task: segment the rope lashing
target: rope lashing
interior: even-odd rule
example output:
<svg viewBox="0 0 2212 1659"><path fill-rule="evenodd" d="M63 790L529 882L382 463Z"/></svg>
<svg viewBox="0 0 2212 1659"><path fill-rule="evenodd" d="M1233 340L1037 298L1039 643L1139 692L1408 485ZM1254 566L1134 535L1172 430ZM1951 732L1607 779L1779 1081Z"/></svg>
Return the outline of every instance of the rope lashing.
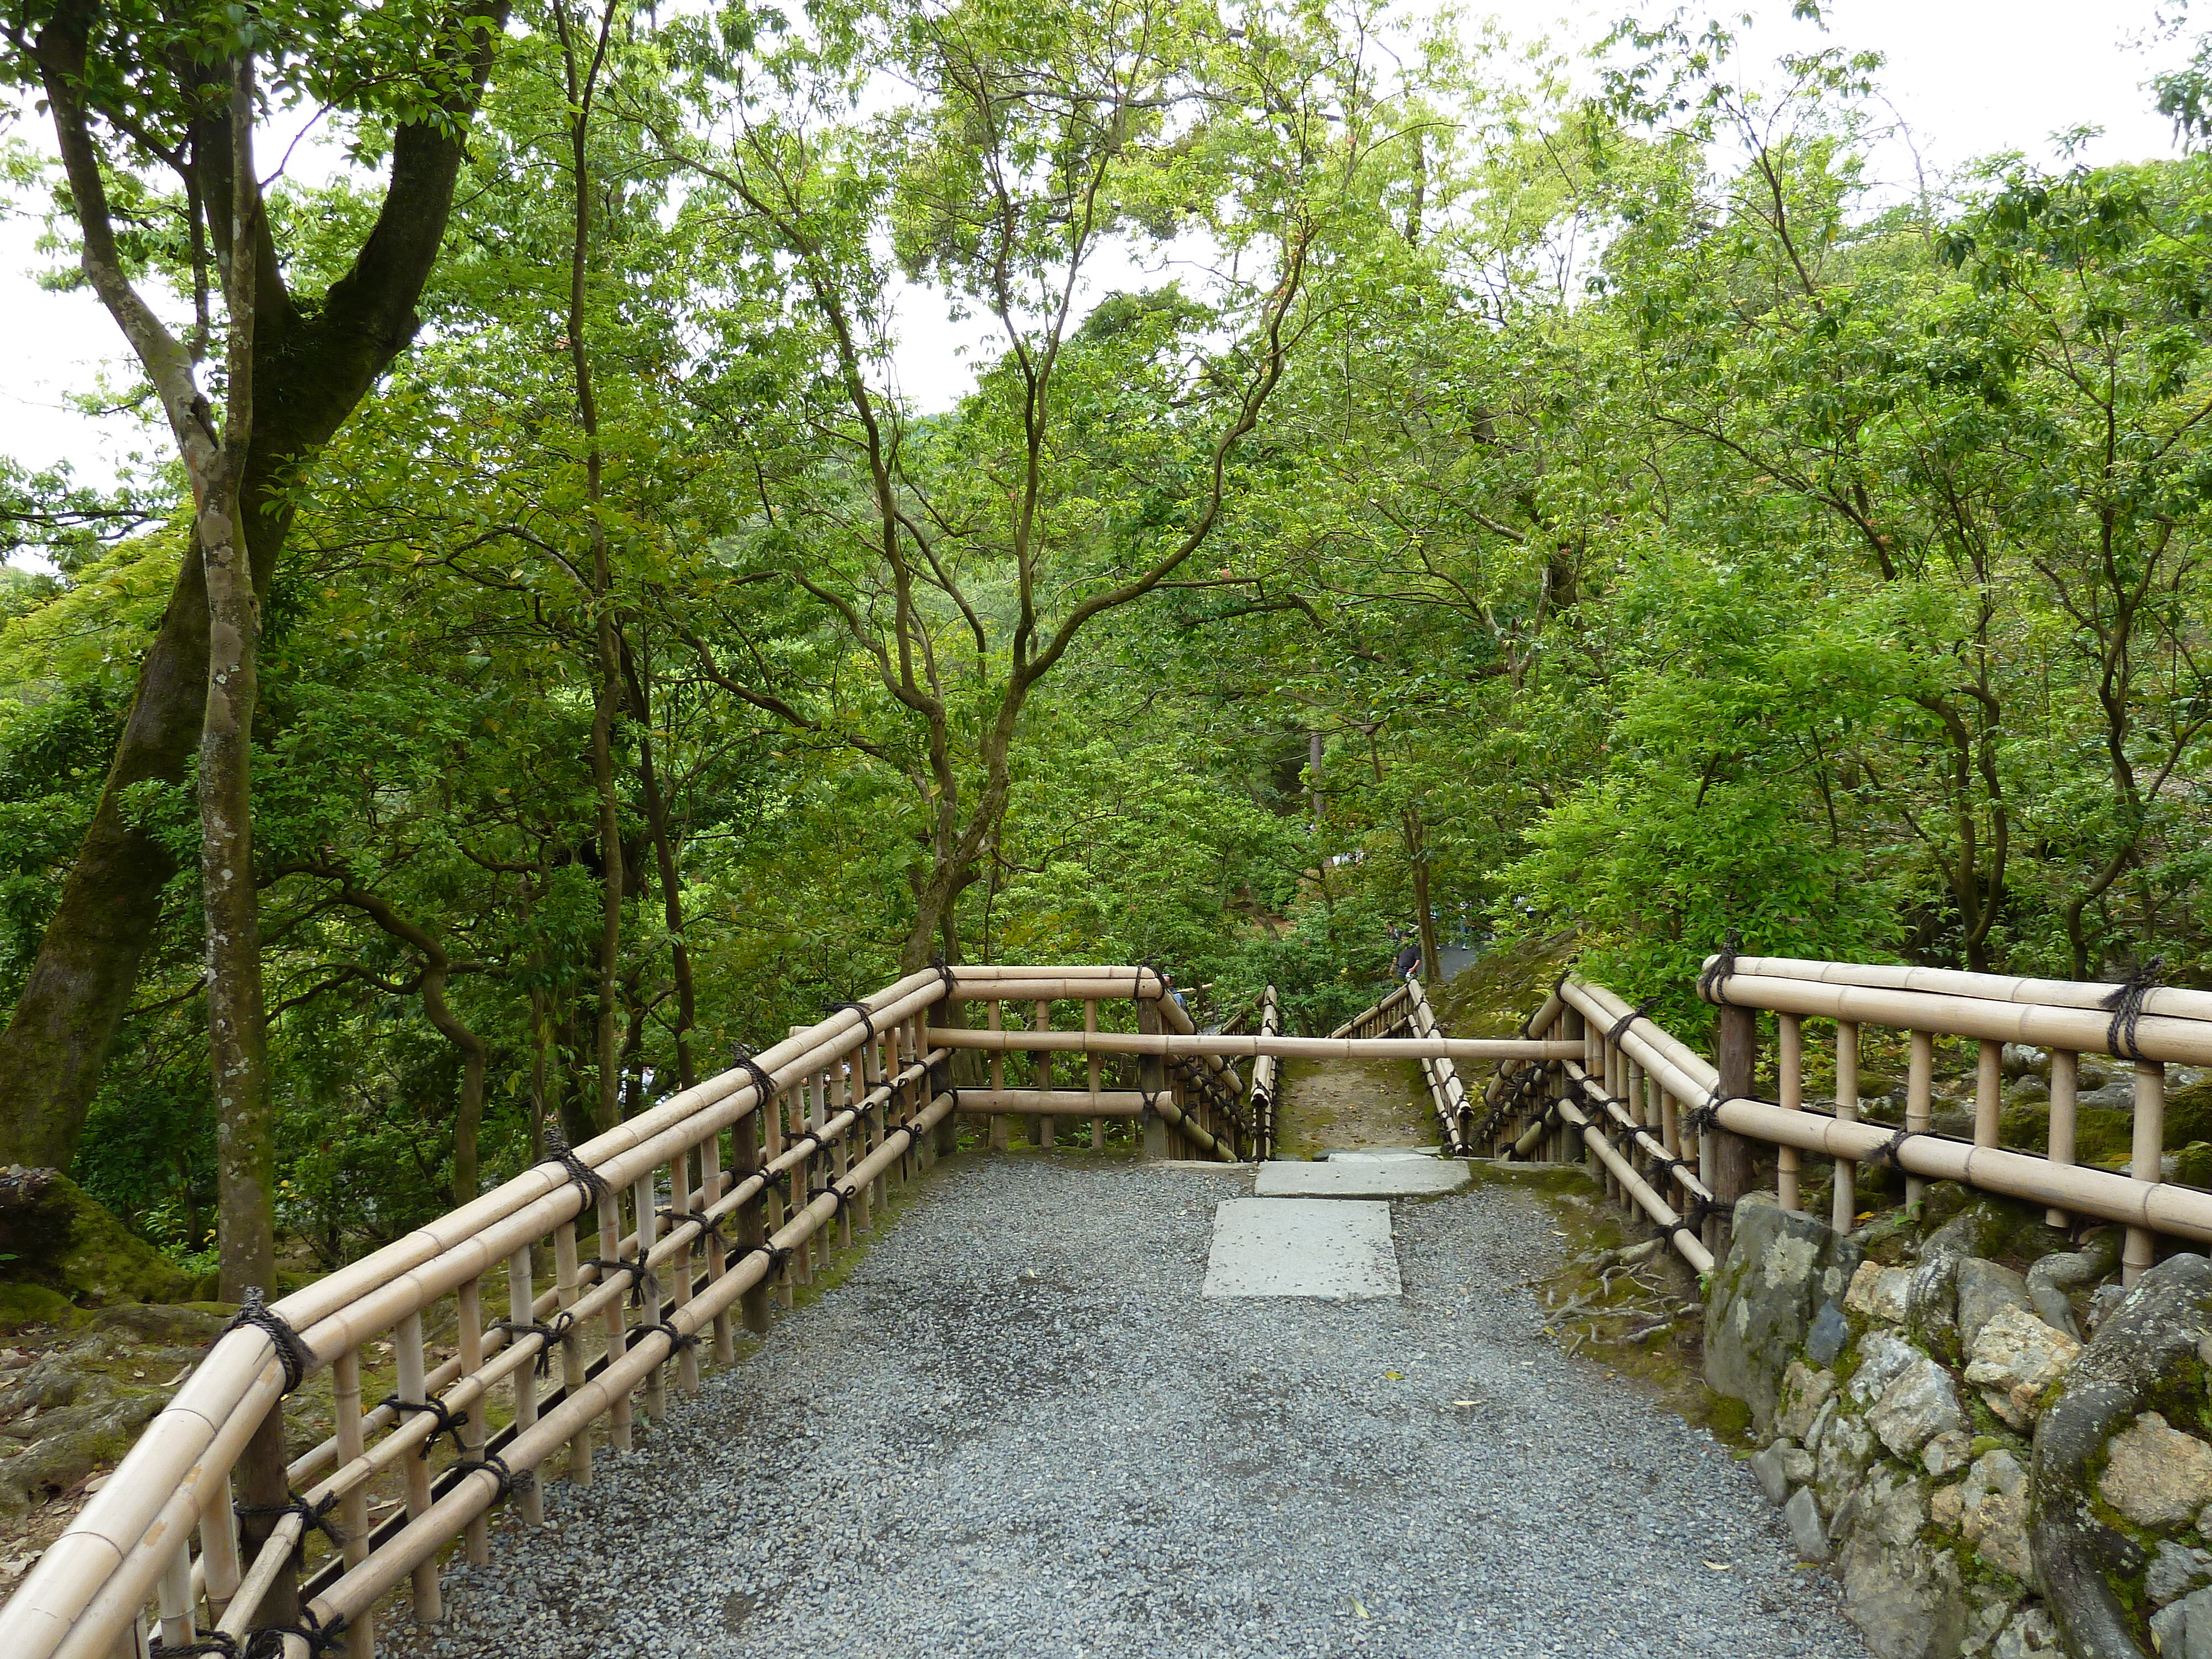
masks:
<svg viewBox="0 0 2212 1659"><path fill-rule="evenodd" d="M768 1257L770 1263L763 1279L780 1277L793 1252L791 1249L764 1243L747 1247L730 1267L732 1272L749 1256L757 1254Z"/></svg>
<svg viewBox="0 0 2212 1659"><path fill-rule="evenodd" d="M1723 982L1735 973L1737 958L1743 943L1741 929L1732 927L1728 930L1723 948L1702 970L1698 982L1698 995L1706 1002L1725 1006L1727 1000L1722 990Z"/></svg>
<svg viewBox="0 0 2212 1659"><path fill-rule="evenodd" d="M1627 1011L1607 1030L1605 1040L1609 1046L1618 1047L1628 1028L1639 1020L1645 1019L1662 999L1655 994L1645 999Z"/></svg>
<svg viewBox="0 0 2212 1659"><path fill-rule="evenodd" d="M2113 1012L2107 1032L2107 1048L2118 1057L2138 1062L2144 1058L2137 1043L2137 1029L2148 994L2159 985L2158 976L2164 965L2164 957L2154 957L2129 975L2123 983L2100 1002L2100 1006Z"/></svg>
<svg viewBox="0 0 2212 1659"><path fill-rule="evenodd" d="M517 1489L526 1489L536 1483L533 1470L513 1471L498 1453L487 1451L479 1458L459 1460L449 1467L463 1474L487 1471L494 1474L498 1485L493 1501L495 1504L503 1502Z"/></svg>
<svg viewBox="0 0 2212 1659"><path fill-rule="evenodd" d="M1899 1154L1905 1140L1926 1132L1900 1127L1881 1146L1872 1151L1863 1161L1875 1166L1886 1163L1902 1170Z"/></svg>
<svg viewBox="0 0 2212 1659"><path fill-rule="evenodd" d="M697 1346L701 1339L696 1333L686 1334L671 1322L664 1320L657 1322L638 1326L636 1333L656 1332L664 1335L669 1340L672 1357L685 1349Z"/></svg>
<svg viewBox="0 0 2212 1659"><path fill-rule="evenodd" d="M868 1041L873 1042L878 1034L873 1023L872 1013L866 1005L858 1000L845 1000L830 1002L824 1005L828 1012L850 1011L860 1015L866 1029Z"/></svg>
<svg viewBox="0 0 2212 1659"><path fill-rule="evenodd" d="M1683 1126L1692 1133L1701 1134L1718 1125L1718 1111L1723 1097L1717 1083L1703 1103L1689 1109L1682 1117Z"/></svg>
<svg viewBox="0 0 2212 1659"><path fill-rule="evenodd" d="M553 1164L563 1170L570 1182L579 1188L584 1207L605 1199L611 1190L606 1179L574 1153L558 1125L549 1125L546 1131L547 1157L540 1161Z"/></svg>
<svg viewBox="0 0 2212 1659"><path fill-rule="evenodd" d="M223 1328L223 1333L248 1327L261 1330L270 1339L284 1375L283 1394L288 1395L297 1389L313 1365L313 1355L298 1333L285 1319L267 1305L262 1288L250 1285L245 1291L240 1309Z"/></svg>
<svg viewBox="0 0 2212 1659"><path fill-rule="evenodd" d="M343 1614L333 1618L326 1624L318 1620L307 1607L300 1607L300 1625L275 1625L259 1627L252 1632L243 1650L244 1659L284 1659L286 1637L297 1637L307 1644L311 1659L314 1659L337 1646L343 1638L348 1620ZM188 1649L170 1651L193 1651Z"/></svg>
<svg viewBox="0 0 2212 1659"><path fill-rule="evenodd" d="M836 1202L832 1218L844 1214L854 1195L841 1187L833 1184L808 1189L810 1201L824 1197L831 1198Z"/></svg>
<svg viewBox="0 0 2212 1659"><path fill-rule="evenodd" d="M669 1207L655 1211L657 1218L667 1224L670 1232L678 1224L696 1224L699 1230L690 1242L690 1254L703 1254L705 1243L709 1237L727 1250L730 1241L721 1233L721 1218L712 1216L704 1212L685 1212Z"/></svg>
<svg viewBox="0 0 2212 1659"><path fill-rule="evenodd" d="M759 1063L748 1046L740 1042L734 1046L732 1062L732 1068L744 1070L756 1092L756 1110L764 1110L778 1091L773 1078Z"/></svg>
<svg viewBox="0 0 2212 1659"><path fill-rule="evenodd" d="M1696 1198L1680 1212L1677 1221L1661 1226L1661 1232L1671 1239L1677 1239L1685 1233L1694 1238L1700 1237L1704 1222L1722 1206L1703 1198Z"/></svg>
<svg viewBox="0 0 2212 1659"><path fill-rule="evenodd" d="M516 1342L526 1335L537 1335L544 1340L536 1357L535 1370L539 1377L547 1375L555 1347L566 1335L575 1322L572 1312L562 1310L556 1313L550 1322L526 1322L505 1319L497 1322L488 1328L507 1331Z"/></svg>
<svg viewBox="0 0 2212 1659"><path fill-rule="evenodd" d="M940 978L943 990L942 1000L950 1001L954 996L957 990L957 982L953 971L948 964L944 952L939 951L930 965Z"/></svg>
<svg viewBox="0 0 2212 1659"><path fill-rule="evenodd" d="M1158 1103L1169 1091L1140 1091L1140 1118L1146 1121L1158 1115Z"/></svg>
<svg viewBox="0 0 2212 1659"><path fill-rule="evenodd" d="M264 1519L273 1522L288 1515L297 1515L302 1521L302 1528L293 1547L292 1555L295 1566L303 1558L306 1536L309 1530L319 1531L333 1547L341 1547L348 1541L346 1534L329 1517L329 1512L339 1504L340 1494L333 1491L314 1504L294 1493L284 1504L234 1504L234 1512L241 1521Z"/></svg>
<svg viewBox="0 0 2212 1659"><path fill-rule="evenodd" d="M618 1271L630 1274L630 1305L641 1306L647 1295L658 1298L661 1289L656 1276L646 1264L642 1253L635 1259L587 1258L579 1265L597 1267L602 1275L601 1283L611 1273Z"/></svg>
<svg viewBox="0 0 2212 1659"><path fill-rule="evenodd" d="M380 1404L392 1408L399 1416L417 1413L428 1413L436 1419L436 1425L418 1449L417 1455L427 1460L440 1435L450 1435L456 1454L465 1455L465 1449L459 1431L469 1419L468 1411L453 1412L440 1400L434 1398L422 1401L407 1401L395 1394L386 1396Z"/></svg>

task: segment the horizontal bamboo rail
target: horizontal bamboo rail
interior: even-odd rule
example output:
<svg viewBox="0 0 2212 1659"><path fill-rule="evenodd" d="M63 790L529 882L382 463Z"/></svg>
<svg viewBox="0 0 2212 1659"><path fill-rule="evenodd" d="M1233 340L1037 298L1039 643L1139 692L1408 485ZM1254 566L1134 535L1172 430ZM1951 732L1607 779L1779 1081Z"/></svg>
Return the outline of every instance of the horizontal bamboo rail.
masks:
<svg viewBox="0 0 2212 1659"><path fill-rule="evenodd" d="M1181 1056L1271 1054L1285 1059L1451 1059L1455 1060L1560 1059L1580 1057L1581 1044L1516 1039L1391 1039L1312 1038L1254 1034L1176 1034L1000 1031L930 1027L927 1036L933 1045L962 1049L1072 1052Z"/></svg>
<svg viewBox="0 0 2212 1659"><path fill-rule="evenodd" d="M483 1559L484 1511L514 1489L526 1525L541 1513L523 1478L564 1447L571 1479L589 1483L595 1431L629 1445L635 1392L658 1417L670 1371L687 1392L700 1378L693 1342L710 1336L717 1359L733 1360L732 1310L755 1331L835 1243L867 1228L889 1173L929 1157L954 1110L1103 1117L1143 1114L1177 1146L1231 1160L1257 1121L1221 1042L1198 1034L1164 977L1150 969L1058 968L915 973L623 1123L277 1302L227 1331L0 1612L0 1655L8 1659L100 1659L146 1652L149 1607L165 1646L283 1635L284 1651L305 1659L312 1633L256 1622L293 1569L307 1518L287 1511L243 1549L233 1499L335 1507L349 1536L304 1585L307 1613L326 1635L343 1619L350 1659L374 1654L373 1606L386 1589L411 1580L418 1617L439 1617L438 1553L458 1537ZM946 1074L954 1042L929 1042L927 1010L983 1000L995 1028L1003 1003L1032 1003L1040 1029L1059 1000L1082 1001L1087 1033L944 1028L958 1044L1036 1055L1037 1089L953 1091ZM300 1380L332 1367L334 1432L289 1463L283 1492L233 1492L247 1442ZM398 1370L399 1407L362 1399L362 1351L381 1335ZM1048 1053L1092 1041L1088 1091L1054 1089ZM1133 999L1148 1042L1097 1031L1098 1003ZM369 1526L368 1485L404 1473L407 1500L398 1515ZM434 1367L423 1340L434 1309L447 1309L456 1352ZM1101 1063L1112 1053L1134 1054L1139 1089L1103 1087ZM461 1460L434 1473L427 1453L450 1431ZM511 1425L487 1436L488 1409L512 1395ZM485 1324L487 1292L510 1319ZM592 1215L597 1237L579 1238L579 1222Z"/></svg>

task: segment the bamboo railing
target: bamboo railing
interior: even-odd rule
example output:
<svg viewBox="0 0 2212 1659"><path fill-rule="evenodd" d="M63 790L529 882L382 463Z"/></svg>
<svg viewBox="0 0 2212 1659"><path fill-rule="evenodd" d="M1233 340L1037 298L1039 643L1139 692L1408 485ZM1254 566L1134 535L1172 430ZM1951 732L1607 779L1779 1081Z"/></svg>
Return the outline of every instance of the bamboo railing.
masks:
<svg viewBox="0 0 2212 1659"><path fill-rule="evenodd" d="M510 1499L526 1527L543 1520L535 1476L556 1462L580 1485L592 1481L595 1447L633 1444L638 1402L659 1421L670 1383L686 1394L700 1386L702 1341L720 1364L735 1358L734 1319L755 1333L880 1214L890 1186L952 1148L955 1113L977 1121L1000 1146L1009 1115L1029 1116L1043 1146L1068 1117L1090 1119L1094 1147L1110 1118L1138 1120L1146 1155L1236 1159L1273 1151L1276 1060L1285 1054L1408 1053L1407 1044L1285 1037L1270 989L1254 1034L1200 1034L1164 977L1149 968L940 968L910 975L614 1127L270 1305L248 1304L0 1611L0 1659L145 1659L153 1645L307 1659L328 1650L372 1659L380 1601L404 1583L418 1621L441 1617L440 1559L457 1541L471 1562L486 1559L489 1511ZM290 1393L325 1367L331 1372L331 1432L288 1462L248 1454ZM1538 1061L1581 1051L1560 1041L1460 1045L1431 1036L1412 1048L1430 1060L1471 1054ZM982 1052L988 1086L955 1086L951 1062L960 1048ZM1134 1033L1101 1029L1100 1004L1133 1002ZM1084 1086L1059 1087L1055 1055L1083 1055ZM1029 1085L1006 1085L1008 1054L1029 1054ZM388 1355L392 1395L372 1405L370 1383ZM1053 1009L1079 1003L1081 1029L1054 1030ZM377 1487L398 1493L380 1521L369 1501ZM984 1004L985 1026L969 1026L966 1004ZM441 1466L430 1455L441 1437L456 1449ZM1237 1058L1253 1060L1253 1090L1238 1075Z"/></svg>
<svg viewBox="0 0 2212 1659"><path fill-rule="evenodd" d="M1944 1180L2043 1206L2052 1225L2095 1220L2124 1226L2123 1280L2130 1284L2155 1261L2158 1238L2212 1242L2212 1193L2162 1178L2166 1067L2173 1062L2212 1063L2212 993L2134 984L2086 984L1923 969L1722 954L1708 959L1698 991L1717 1011L1716 1060L1707 1060L1608 989L1569 975L1525 1027L1532 1036L1557 1032L1585 1046L1579 1061L1506 1061L1489 1086L1481 1137L1504 1157L1584 1158L1612 1193L1641 1209L1699 1272L1724 1248L1728 1213L1748 1186L1751 1142L1774 1148L1776 1197L1786 1210L1802 1211L1800 1155L1808 1152L1836 1160L1829 1219L1839 1231L1853 1227L1856 1169L1864 1161L1891 1162L1905 1174L1905 1202L1917 1203L1929 1181ZM2109 1055L2131 1066L2132 1147L2125 1174L2075 1163L2079 1062L2084 1054ZM2002 1048L2009 1042L2047 1048L2051 1062L2049 1136L2043 1153L2001 1146ZM1909 1060L1901 1126L1860 1121L1857 1089L1866 1026L1904 1032ZM1964 1038L1978 1043L1972 1139L1938 1133L1932 1127L1936 1042ZM1804 1098L1806 1019L1833 1021L1837 1085L1833 1106L1825 1112ZM1775 1016L1774 1100L1755 1095L1759 1013Z"/></svg>
<svg viewBox="0 0 2212 1659"><path fill-rule="evenodd" d="M1456 1059L1496 1058L1492 1049L1522 1045L1476 1040L1456 1043L1445 1041L1417 973L1412 975L1383 998L1331 1033L1332 1041L1351 1037L1389 1039L1402 1032L1410 1035L1382 1052L1393 1058L1412 1057L1417 1059L1439 1124L1442 1150L1453 1156L1467 1156L1474 1145L1471 1104L1455 1065Z"/></svg>

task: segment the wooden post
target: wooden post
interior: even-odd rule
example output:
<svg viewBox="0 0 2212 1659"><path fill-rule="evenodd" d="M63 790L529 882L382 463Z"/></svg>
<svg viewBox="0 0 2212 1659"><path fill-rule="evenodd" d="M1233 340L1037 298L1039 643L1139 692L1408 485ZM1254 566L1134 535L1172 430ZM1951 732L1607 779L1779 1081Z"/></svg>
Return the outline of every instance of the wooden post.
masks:
<svg viewBox="0 0 2212 1659"><path fill-rule="evenodd" d="M702 1207L708 1207L722 1197L725 1192L720 1157L720 1134L719 1131L702 1140L699 1152L703 1199ZM717 1366L726 1366L735 1362L732 1318L726 1307L714 1314L712 1323L714 1358ZM709 1234L704 1243L708 1279L718 1280L727 1269L726 1254L719 1233Z"/></svg>
<svg viewBox="0 0 2212 1659"><path fill-rule="evenodd" d="M597 1206L599 1258L610 1261L618 1257L622 1224L622 1190L614 1188L600 1196ZM603 1314L605 1361L611 1367L627 1350L628 1343L623 1296L612 1297ZM619 1390L611 1403L609 1413L609 1442L613 1449L628 1452L633 1446L633 1412L630 1391ZM611 1271L602 1267L599 1283L606 1283L613 1277Z"/></svg>
<svg viewBox="0 0 2212 1659"><path fill-rule="evenodd" d="M1750 1188L1752 1162L1749 1142L1715 1124L1709 1133L1712 1152L1706 1183L1713 1196L1717 1212L1707 1218L1704 1238L1717 1263L1724 1259L1731 1234L1734 1206ZM1716 1049L1718 1095L1722 1100L1753 1096L1757 1034L1756 1011L1724 1004L1719 1010Z"/></svg>
<svg viewBox="0 0 2212 1659"><path fill-rule="evenodd" d="M2054 1164L2070 1166L2076 1162L2078 1087L2078 1054L2072 1051L2054 1049L2050 1052L2049 1121L2048 1160ZM2046 1209L2046 1222L2054 1227L2065 1228L2071 1224L2071 1212L2055 1207Z"/></svg>
<svg viewBox="0 0 2212 1659"><path fill-rule="evenodd" d="M1173 1156L1167 1124L1158 1115L1147 1113L1141 1121L1141 1157L1147 1161L1164 1160ZM1138 1056L1136 1065L1138 1089L1150 1096L1166 1092L1164 1057L1154 1054ZM1164 1029L1157 1002L1139 999L1134 1005L1139 1031L1149 1035L1158 1035Z"/></svg>
<svg viewBox="0 0 2212 1659"><path fill-rule="evenodd" d="M1790 1014L1778 1015L1778 1102L1784 1109L1802 1109L1802 1024L1801 1017ZM1800 1154L1795 1147L1778 1147L1777 1192L1780 1207L1786 1212L1801 1213Z"/></svg>
<svg viewBox="0 0 2212 1659"><path fill-rule="evenodd" d="M835 1077L824 1074L825 1099L823 1109L823 1121L854 1108L860 1094L855 1091L854 1073L858 1062L856 1055L849 1065L834 1067ZM823 1183L842 1190L841 1184L851 1167L850 1149L853 1140L866 1132L858 1123L852 1131L833 1141L829 1179ZM840 1206L833 1228L826 1226L820 1231L826 1238L834 1234L837 1248L849 1249L853 1241L854 1217L851 1203ZM831 1259L829 1247L825 1242L823 1265L827 1269ZM836 1085L833 1095L830 1086L833 1081Z"/></svg>
<svg viewBox="0 0 2212 1659"><path fill-rule="evenodd" d="M773 1099L757 1102L753 1110L740 1117L732 1127L732 1174L742 1181L764 1164L762 1125L772 1121ZM739 1205L737 1213L738 1243L748 1249L764 1247L768 1235L764 1217L767 1200L761 1193ZM742 1294L739 1300L740 1316L746 1330L755 1334L764 1334L769 1328L771 1288L766 1278Z"/></svg>
<svg viewBox="0 0 2212 1659"><path fill-rule="evenodd" d="M787 1092L780 1091L766 1104L762 1120L766 1141L761 1155L763 1167L781 1157L784 1149L783 1121ZM762 1207L766 1236L771 1236L783 1226L786 1212L783 1185L780 1182L765 1188ZM791 1264L799 1259L795 1254L777 1279L773 1292L775 1305L787 1310L793 1305L793 1275Z"/></svg>
<svg viewBox="0 0 2212 1659"><path fill-rule="evenodd" d="M687 1215L705 1203L703 1199L696 1206L689 1170L690 1149L679 1149L668 1163L671 1212ZM701 1382L696 1345L681 1348L676 1359L678 1389L687 1397L696 1396ZM673 1302L678 1304L689 1300L694 1292L694 1279L688 1246L686 1253L668 1264L667 1271L676 1277L678 1288Z"/></svg>
<svg viewBox="0 0 2212 1659"><path fill-rule="evenodd" d="M531 1245L524 1244L508 1260L508 1319L512 1326L526 1326L534 1322L535 1298ZM519 1435L536 1424L538 1415L538 1363L520 1367L513 1377L514 1425ZM543 1494L535 1479L523 1482L518 1490L519 1507L523 1522L531 1527L543 1524Z"/></svg>
<svg viewBox="0 0 2212 1659"><path fill-rule="evenodd" d="M654 1173L650 1170L632 1186L632 1200L636 1218L637 1257L641 1263L659 1238ZM646 1407L652 1425L658 1431L666 1418L666 1366L663 1364L652 1366L644 1385ZM658 1324L665 1316L665 1305L656 1274L641 1268L646 1276L640 1318L641 1326Z"/></svg>
<svg viewBox="0 0 2212 1659"><path fill-rule="evenodd" d="M1836 1040L1836 1118L1840 1121L1856 1121L1858 1115L1859 1027L1856 1023L1838 1021ZM1839 1158L1834 1162L1830 1223L1836 1233L1849 1233L1855 1224L1856 1163Z"/></svg>
<svg viewBox="0 0 2212 1659"><path fill-rule="evenodd" d="M575 1221L572 1219L558 1227L554 1234L557 1308L563 1312L573 1310L581 1293ZM564 1388L569 1399L579 1396L587 1382L587 1363L581 1336L571 1321L560 1344ZM593 1479L592 1430L588 1423L580 1426L568 1443L568 1476L577 1486L589 1487Z"/></svg>
<svg viewBox="0 0 2212 1659"><path fill-rule="evenodd" d="M334 1360L332 1369L333 1423L337 1464L343 1468L362 1456L367 1449L362 1410L361 1366L358 1348L349 1348ZM367 1482L355 1484L340 1497L337 1518L345 1540L340 1550L349 1569L366 1560L369 1553L369 1513ZM346 1659L374 1659L374 1613L368 1610L349 1623L346 1636Z"/></svg>
<svg viewBox="0 0 2212 1659"><path fill-rule="evenodd" d="M1095 1052L1086 1055L1089 1092L1095 1100L1101 1091L1103 1056ZM1104 1119L1095 1115L1091 1121L1091 1139L1092 1151L1103 1151L1105 1144ZM1097 1002L1092 999L1086 999L1084 1002L1085 1034L1094 1036L1097 1033Z"/></svg>
<svg viewBox="0 0 2212 1659"><path fill-rule="evenodd" d="M403 1401L422 1402L428 1400L421 1313L410 1311L399 1320L394 1332L397 1396ZM413 1613L418 1624L430 1625L441 1622L442 1613L436 1558L433 1555L412 1569ZM428 1459L423 1456L403 1457L405 1511L411 1520L427 1511L431 1502L431 1474Z"/></svg>
<svg viewBox="0 0 2212 1659"><path fill-rule="evenodd" d="M456 1292L458 1347L462 1375L471 1375L482 1369L483 1355L480 1280L471 1279L463 1284ZM486 1404L480 1399L461 1427L462 1457L471 1461L481 1461L486 1440ZM486 1516L480 1514L471 1520L465 1529L465 1556L469 1565L482 1566L489 1564L489 1528Z"/></svg>
<svg viewBox="0 0 2212 1659"><path fill-rule="evenodd" d="M1916 1029L1910 1033L1907 1098L1904 1127L1915 1133L1927 1131L1931 1121L1933 1052L1933 1033ZM1916 1208L1921 1201L1928 1182L1923 1178L1908 1176L1905 1184L1905 1202L1908 1209Z"/></svg>
<svg viewBox="0 0 2212 1659"><path fill-rule="evenodd" d="M2156 1183L2162 1179L2163 1127L2165 1107L2165 1067L2162 1061L2137 1060L2134 1064L2134 1116L2130 1175L2138 1182ZM2126 1230L2123 1261L2123 1285L2131 1285L2155 1262L2155 1238L2149 1229L2132 1227Z"/></svg>

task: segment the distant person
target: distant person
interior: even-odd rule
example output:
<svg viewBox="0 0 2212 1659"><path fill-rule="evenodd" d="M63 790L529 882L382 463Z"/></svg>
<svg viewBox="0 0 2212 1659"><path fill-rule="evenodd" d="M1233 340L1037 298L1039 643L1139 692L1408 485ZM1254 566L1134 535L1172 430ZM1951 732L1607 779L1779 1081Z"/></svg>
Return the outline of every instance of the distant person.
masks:
<svg viewBox="0 0 2212 1659"><path fill-rule="evenodd" d="M1421 963L1421 950L1419 941L1415 939L1407 942L1399 952L1395 962L1395 975L1402 980L1414 973Z"/></svg>

